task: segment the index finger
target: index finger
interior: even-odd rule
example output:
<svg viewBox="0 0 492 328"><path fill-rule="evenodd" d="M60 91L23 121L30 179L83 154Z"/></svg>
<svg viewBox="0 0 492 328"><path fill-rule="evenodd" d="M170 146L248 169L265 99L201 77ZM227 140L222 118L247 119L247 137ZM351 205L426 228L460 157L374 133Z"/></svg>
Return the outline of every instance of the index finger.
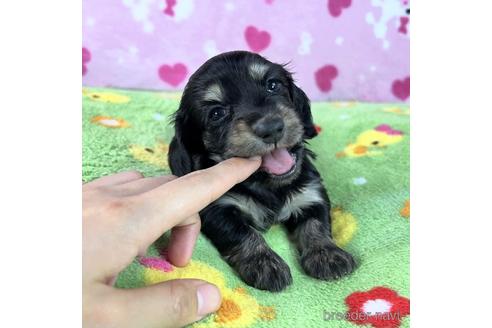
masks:
<svg viewBox="0 0 492 328"><path fill-rule="evenodd" d="M261 161L259 157L249 159L235 158L226 160L210 168L193 172L147 192L139 196L138 208L139 216L132 220L142 220L141 224L149 234L144 236L145 244L154 242L160 235L198 212L217 199L234 186L247 178L259 168ZM145 234L142 230L138 234Z"/></svg>

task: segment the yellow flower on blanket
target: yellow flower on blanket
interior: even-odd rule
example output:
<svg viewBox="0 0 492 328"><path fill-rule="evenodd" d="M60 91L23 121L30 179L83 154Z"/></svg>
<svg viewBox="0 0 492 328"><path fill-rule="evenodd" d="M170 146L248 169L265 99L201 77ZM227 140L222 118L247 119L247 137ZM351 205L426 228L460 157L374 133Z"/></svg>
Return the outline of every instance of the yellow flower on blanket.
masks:
<svg viewBox="0 0 492 328"><path fill-rule="evenodd" d="M408 107L407 109L403 109L400 107L384 107L382 111L384 112L391 113L399 115L410 115Z"/></svg>
<svg viewBox="0 0 492 328"><path fill-rule="evenodd" d="M176 100L180 100L182 95L182 92L161 92L156 95L160 98L165 99Z"/></svg>
<svg viewBox="0 0 492 328"><path fill-rule="evenodd" d="M83 95L95 101L100 102L118 104L128 103L131 100L128 96L112 92L90 92L84 89L82 90Z"/></svg>
<svg viewBox="0 0 492 328"><path fill-rule="evenodd" d="M336 101L338 102L333 102L333 106L336 108L349 108L353 107L357 105L357 102L351 101Z"/></svg>
<svg viewBox="0 0 492 328"><path fill-rule="evenodd" d="M145 267L144 274L144 281L145 285L150 285L174 279L201 279L214 284L219 288L222 296L222 301L221 306L217 312L209 316L203 320L194 324L193 327L200 328L225 327L238 328L249 327L254 324L257 320L273 320L275 317L275 310L273 307L260 305L254 297L248 294L247 290L241 287L231 288L228 287L223 273L209 265L196 260L191 260L187 266L182 268L173 266L163 258L159 257L151 258L147 257L139 260L141 264Z"/></svg>
<svg viewBox="0 0 492 328"><path fill-rule="evenodd" d="M129 148L130 153L134 158L138 160L164 169L168 167L167 154L168 156L169 145L159 140L154 147L147 147L139 145L131 145Z"/></svg>
<svg viewBox="0 0 492 328"><path fill-rule="evenodd" d="M123 119L105 116L96 116L91 119L92 123L103 126L109 128L126 128L130 126L128 122Z"/></svg>
<svg viewBox="0 0 492 328"><path fill-rule="evenodd" d="M392 127L386 124L382 124L373 129L365 131L359 134L355 142L347 145L344 150L336 154L337 157L356 157L380 155L382 154L382 150L388 146L399 142L403 140L403 132L392 128Z"/></svg>
<svg viewBox="0 0 492 328"><path fill-rule="evenodd" d="M357 221L351 213L344 211L342 208L339 207L332 209L331 213L332 221L332 234L335 241L338 246L342 247L348 244L352 240L355 233L357 229Z"/></svg>

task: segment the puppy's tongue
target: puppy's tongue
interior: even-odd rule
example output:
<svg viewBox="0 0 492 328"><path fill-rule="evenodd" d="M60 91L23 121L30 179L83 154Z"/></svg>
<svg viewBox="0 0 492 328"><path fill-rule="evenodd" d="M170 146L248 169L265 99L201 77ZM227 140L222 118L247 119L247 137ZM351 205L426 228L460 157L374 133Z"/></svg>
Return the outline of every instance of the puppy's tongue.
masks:
<svg viewBox="0 0 492 328"><path fill-rule="evenodd" d="M275 175L281 175L286 173L293 167L295 163L294 159L290 153L288 152L286 148L277 148L271 152L262 156L262 167L268 172Z"/></svg>

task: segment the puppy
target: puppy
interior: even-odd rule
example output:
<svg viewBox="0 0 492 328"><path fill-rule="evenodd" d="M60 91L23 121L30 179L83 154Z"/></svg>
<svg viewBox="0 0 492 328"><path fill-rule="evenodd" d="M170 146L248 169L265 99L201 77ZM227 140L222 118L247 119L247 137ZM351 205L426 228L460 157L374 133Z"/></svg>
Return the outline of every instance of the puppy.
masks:
<svg viewBox="0 0 492 328"><path fill-rule="evenodd" d="M307 274L315 278L326 280L337 279L352 272L355 267L354 259L350 254L336 246L331 234L330 202L318 172L311 161L315 155L306 148L306 140L315 137L317 133L313 124L309 100L303 91L294 84L291 74L283 66L271 62L257 54L241 51L235 51L221 54L210 59L193 74L185 88L179 108L174 116L175 134L169 148L169 162L172 173L178 176L209 167L228 158L262 156L261 168L246 180L234 187L219 199L200 212L203 232L215 246L224 258L247 284L259 289L279 292L291 283L292 279L289 267L266 243L260 232L267 230L274 224L282 223L291 235L299 252L301 266Z"/></svg>

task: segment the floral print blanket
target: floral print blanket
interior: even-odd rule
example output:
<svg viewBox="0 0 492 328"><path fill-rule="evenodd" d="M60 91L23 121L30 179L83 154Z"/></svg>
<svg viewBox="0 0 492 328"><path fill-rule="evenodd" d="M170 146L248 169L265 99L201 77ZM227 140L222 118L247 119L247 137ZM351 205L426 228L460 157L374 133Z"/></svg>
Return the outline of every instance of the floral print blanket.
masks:
<svg viewBox="0 0 492 328"><path fill-rule="evenodd" d="M267 242L290 266L294 283L281 293L271 293L250 288L239 279L206 238L200 235L191 263L185 268L174 267L166 259L166 235L157 241L144 257L137 258L117 279L116 286L123 288L139 287L175 278L200 278L216 284L222 292L223 301L220 310L193 325L197 327L358 327L410 327L409 286L409 219L410 213L409 190L409 107L405 104L342 102L314 102L311 107L319 135L310 142L310 148L319 155L315 163L322 175L333 204L333 233L337 243L355 256L359 266L353 274L334 282L317 281L303 273L297 261L297 254L281 226L274 226L265 235ZM166 93L85 88L82 93L83 101L83 181L87 182L101 176L125 170L138 170L149 176L168 174L167 150L174 131L169 124L169 117L178 107L180 93Z"/></svg>

